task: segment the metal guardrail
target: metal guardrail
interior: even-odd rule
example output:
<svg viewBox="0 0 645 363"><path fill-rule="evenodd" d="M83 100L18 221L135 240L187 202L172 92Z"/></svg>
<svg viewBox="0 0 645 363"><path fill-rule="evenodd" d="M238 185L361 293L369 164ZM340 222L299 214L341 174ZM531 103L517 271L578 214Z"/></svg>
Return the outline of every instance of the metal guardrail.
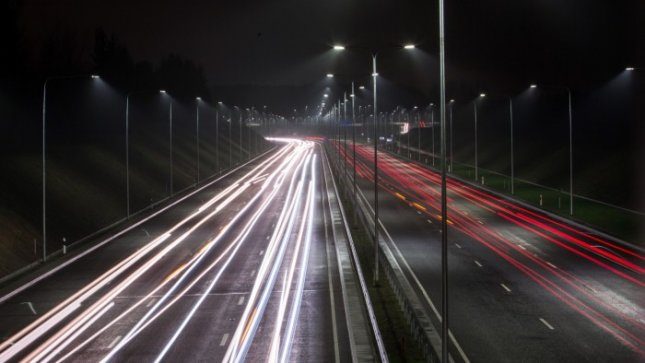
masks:
<svg viewBox="0 0 645 363"><path fill-rule="evenodd" d="M349 226L344 208L339 198L340 194L335 180L332 174L331 181L336 196L340 214L351 254L351 259L358 278L364 303L366 308L370 323L370 325L377 348L379 356L381 362L385 363L389 362L387 354L376 318L367 287L358 256ZM329 159L326 152L324 152L324 147L321 147L325 159L325 163L330 172L331 172Z"/></svg>
<svg viewBox="0 0 645 363"><path fill-rule="evenodd" d="M378 239L381 265L385 271L385 275L393 289L400 307L411 330L411 334L419 347L426 361L430 363L440 363L441 338L418 295L412 286L385 240ZM358 202L354 207L360 220L373 242L374 220L374 213L370 211L369 204L360 189L356 198L348 198ZM345 190L349 190L350 181L345 173L337 172L338 178L344 186ZM334 157L328 158L334 161L335 169L339 170ZM389 236L381 224L380 229L386 233L380 234ZM454 361L451 356L450 361Z"/></svg>

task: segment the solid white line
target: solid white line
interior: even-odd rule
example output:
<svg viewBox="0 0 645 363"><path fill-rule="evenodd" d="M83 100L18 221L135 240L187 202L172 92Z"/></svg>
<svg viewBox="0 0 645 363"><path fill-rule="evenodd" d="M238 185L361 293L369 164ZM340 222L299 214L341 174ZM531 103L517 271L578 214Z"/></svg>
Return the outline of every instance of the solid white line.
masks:
<svg viewBox="0 0 645 363"><path fill-rule="evenodd" d="M477 266L481 268L482 266L482 265L479 261L475 260L474 261L474 262Z"/></svg>
<svg viewBox="0 0 645 363"><path fill-rule="evenodd" d="M513 291L504 284L502 282L500 285L508 292L509 292L509 293Z"/></svg>
<svg viewBox="0 0 645 363"><path fill-rule="evenodd" d="M239 300L238 301L237 305L242 305L245 299L245 296L241 296Z"/></svg>
<svg viewBox="0 0 645 363"><path fill-rule="evenodd" d="M546 263L551 267L555 269L557 269L557 267L553 264L547 261Z"/></svg>
<svg viewBox="0 0 645 363"><path fill-rule="evenodd" d="M544 319L543 318L539 318L540 321L551 330L552 330L556 329Z"/></svg>
<svg viewBox="0 0 645 363"><path fill-rule="evenodd" d="M226 343L229 337L229 333L227 333L223 334L223 335L219 345L221 346L225 346Z"/></svg>
<svg viewBox="0 0 645 363"><path fill-rule="evenodd" d="M442 319L436 307L430 298L427 292L410 266L391 236L380 218L379 217L378 223L399 257L401 261L412 277L415 283L430 306L440 323ZM470 363L469 359L466 355L460 344L458 343L451 330L449 330L449 336L464 362ZM358 190L369 211L374 215L374 211L361 190Z"/></svg>
<svg viewBox="0 0 645 363"><path fill-rule="evenodd" d="M329 237L329 232L328 230L329 226L327 218L332 218L326 214L326 209L323 204L322 210L323 212L323 218L325 229L326 252L327 262L328 282L329 288L331 309L332 321L332 325L334 345L334 362L336 363L340 362L339 347L336 314L335 299L333 281L331 270L330 242ZM320 185L325 185L324 178ZM328 204L330 202L327 200Z"/></svg>
<svg viewBox="0 0 645 363"><path fill-rule="evenodd" d="M121 338L121 335L117 336L108 346L107 349L112 349L118 342Z"/></svg>

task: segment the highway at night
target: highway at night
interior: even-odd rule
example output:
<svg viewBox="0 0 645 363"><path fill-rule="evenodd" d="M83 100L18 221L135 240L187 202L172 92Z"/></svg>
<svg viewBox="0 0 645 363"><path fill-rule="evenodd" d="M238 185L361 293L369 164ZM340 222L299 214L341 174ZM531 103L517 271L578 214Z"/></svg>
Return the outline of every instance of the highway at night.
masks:
<svg viewBox="0 0 645 363"><path fill-rule="evenodd" d="M375 325L370 324L353 266L348 255L347 236L343 236L338 202L321 146L310 141L278 139L272 151L168 205L166 209L145 218L99 247L80 251L36 274L29 274L3 290L0 296L0 334L5 337L0 346L0 361L58 362L63 361L266 361L345 361L353 359L372 360L377 351L372 343Z"/></svg>
<svg viewBox="0 0 645 363"><path fill-rule="evenodd" d="M546 361L576 362L585 361L638 361L643 359L644 313L645 306L643 252L496 195L450 177L448 183L449 260L451 355L456 360L489 362ZM379 197L380 219L385 231L385 244L394 252L412 284L425 302L428 314L439 327L440 287L440 175L427 167L379 150L379 185L382 192ZM373 147L361 144L356 147L357 180L361 195L373 204ZM348 144L344 157L347 176L351 183L352 144Z"/></svg>

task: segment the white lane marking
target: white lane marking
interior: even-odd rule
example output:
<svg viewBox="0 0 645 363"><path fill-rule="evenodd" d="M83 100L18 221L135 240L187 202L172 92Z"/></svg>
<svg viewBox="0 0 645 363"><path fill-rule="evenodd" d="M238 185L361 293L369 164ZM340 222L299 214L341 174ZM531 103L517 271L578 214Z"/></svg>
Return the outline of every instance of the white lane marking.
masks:
<svg viewBox="0 0 645 363"><path fill-rule="evenodd" d="M244 303L245 297L246 296L241 296L239 300L238 299L238 304L236 305L242 305Z"/></svg>
<svg viewBox="0 0 645 363"><path fill-rule="evenodd" d="M34 308L33 304L30 302L23 302L20 304L26 304L29 308L33 314L33 315L37 315L37 313L35 309Z"/></svg>
<svg viewBox="0 0 645 363"><path fill-rule="evenodd" d="M267 235L266 238L266 240L269 240L271 237L271 235Z"/></svg>
<svg viewBox="0 0 645 363"><path fill-rule="evenodd" d="M223 335L219 345L221 346L225 346L226 343L229 337L229 333L227 333L223 334Z"/></svg>
<svg viewBox="0 0 645 363"><path fill-rule="evenodd" d="M503 283L499 284L508 292L510 293L512 290L504 284Z"/></svg>
<svg viewBox="0 0 645 363"><path fill-rule="evenodd" d="M544 319L543 318L539 318L540 321L551 330L552 330L556 329L548 322Z"/></svg>
<svg viewBox="0 0 645 363"><path fill-rule="evenodd" d="M481 221L482 220L477 220L478 223L483 225L485 223Z"/></svg>
<svg viewBox="0 0 645 363"><path fill-rule="evenodd" d="M112 349L118 342L121 338L121 335L118 336L109 344L107 348L110 349Z"/></svg>
<svg viewBox="0 0 645 363"><path fill-rule="evenodd" d="M261 250L259 254L261 257L264 253L264 250Z"/></svg>
<svg viewBox="0 0 645 363"><path fill-rule="evenodd" d="M518 247L524 250L526 250L526 248L522 245L518 245Z"/></svg>
<svg viewBox="0 0 645 363"><path fill-rule="evenodd" d="M427 222L431 224L432 224L432 221L429 219L427 219Z"/></svg>
<svg viewBox="0 0 645 363"><path fill-rule="evenodd" d="M455 246L460 249L463 247L457 243L455 243Z"/></svg>
<svg viewBox="0 0 645 363"><path fill-rule="evenodd" d="M420 211L416 211L418 215L421 215L422 213Z"/></svg>
<svg viewBox="0 0 645 363"><path fill-rule="evenodd" d="M399 257L406 268L411 275L415 283L422 293L440 323L441 321L441 317L436 307L430 298L427 292L412 269L409 264L392 238L382 221L379 218L378 223ZM457 341L452 331L449 328L449 336L461 357L464 362L471 363L461 346ZM368 203L367 207L373 216L374 210ZM361 190L359 190L362 200L366 201L367 200Z"/></svg>
<svg viewBox="0 0 645 363"><path fill-rule="evenodd" d="M252 270L251 275L252 276L254 276L256 271L257 270Z"/></svg>
<svg viewBox="0 0 645 363"><path fill-rule="evenodd" d="M557 269L557 267L553 264L547 261L546 263L551 267L554 269Z"/></svg>
<svg viewBox="0 0 645 363"><path fill-rule="evenodd" d="M146 303L146 308L150 307L156 300L157 299L152 298L154 299L151 299L148 303L147 305Z"/></svg>
<svg viewBox="0 0 645 363"><path fill-rule="evenodd" d="M482 265L479 261L475 260L474 261L474 262L477 266L481 268L482 266Z"/></svg>

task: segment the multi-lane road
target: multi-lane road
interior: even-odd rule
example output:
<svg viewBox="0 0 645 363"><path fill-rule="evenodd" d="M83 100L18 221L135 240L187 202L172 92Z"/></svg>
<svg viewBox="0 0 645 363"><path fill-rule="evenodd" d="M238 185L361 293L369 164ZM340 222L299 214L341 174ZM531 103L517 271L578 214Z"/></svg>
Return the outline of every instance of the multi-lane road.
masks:
<svg viewBox="0 0 645 363"><path fill-rule="evenodd" d="M58 362L63 361L316 361L327 362L374 358L377 353L374 325L369 322L368 303L361 299L360 281L348 255L347 236L342 234L342 219L322 148L310 141L276 140L276 150L197 190L112 236L106 236L84 249L26 276L0 292L0 361Z"/></svg>
<svg viewBox="0 0 645 363"><path fill-rule="evenodd" d="M584 229L454 179L449 179L449 305L452 357L459 361L488 362L579 362L584 361L631 362L645 359L644 349L645 325L644 255L642 251L616 242ZM420 164L379 151L380 218L385 231L386 242L405 268L409 279L426 304L428 314L439 326L438 311L441 301L440 254L440 181L438 173ZM369 203L373 203L373 148L357 144L357 180L360 193ZM352 158L351 144L344 154L349 179L352 175L351 168Z"/></svg>

